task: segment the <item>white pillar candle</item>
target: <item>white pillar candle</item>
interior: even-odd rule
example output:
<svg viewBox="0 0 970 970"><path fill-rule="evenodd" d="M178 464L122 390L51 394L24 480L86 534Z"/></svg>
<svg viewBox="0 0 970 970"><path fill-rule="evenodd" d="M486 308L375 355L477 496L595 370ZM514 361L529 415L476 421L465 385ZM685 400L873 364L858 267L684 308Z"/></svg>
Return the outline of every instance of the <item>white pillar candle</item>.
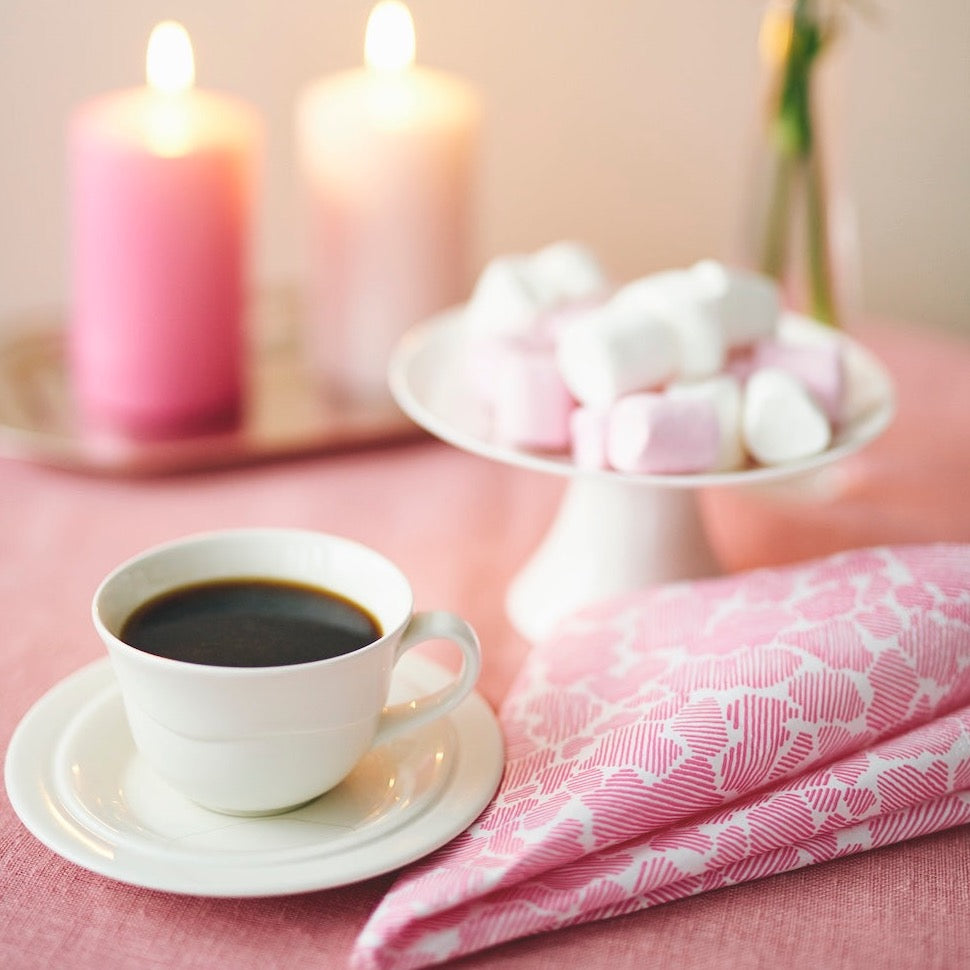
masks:
<svg viewBox="0 0 970 970"><path fill-rule="evenodd" d="M414 31L408 9L396 0L382 0L372 11L365 40L366 67L323 79L310 85L299 98L296 120L298 151L306 188L309 230L307 301L308 357L329 390L359 397L386 397L386 366L392 346L407 327L466 298L470 284L468 243L471 224L471 171L479 121L479 100L468 85L455 77L414 66Z"/></svg>

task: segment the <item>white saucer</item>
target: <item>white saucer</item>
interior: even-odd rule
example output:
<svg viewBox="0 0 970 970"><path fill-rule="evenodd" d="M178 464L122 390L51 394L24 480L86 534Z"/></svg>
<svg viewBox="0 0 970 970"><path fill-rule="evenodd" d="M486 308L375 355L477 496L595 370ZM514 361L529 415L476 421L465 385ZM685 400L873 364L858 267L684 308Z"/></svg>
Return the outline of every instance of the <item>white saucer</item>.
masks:
<svg viewBox="0 0 970 970"><path fill-rule="evenodd" d="M237 818L215 814L186 800L150 771L133 747L117 685L107 658L81 669L51 689L25 716L12 737L6 758L5 781L9 799L25 826L43 843L63 857L96 873L146 888L203 896L242 897L287 894L336 887L384 873L424 856L456 836L473 821L495 793L504 767L504 746L499 726L486 701L473 692L450 715L370 753L341 785L305 807L283 815L264 818ZM430 692L451 676L427 659L408 653L396 667L391 701Z"/></svg>

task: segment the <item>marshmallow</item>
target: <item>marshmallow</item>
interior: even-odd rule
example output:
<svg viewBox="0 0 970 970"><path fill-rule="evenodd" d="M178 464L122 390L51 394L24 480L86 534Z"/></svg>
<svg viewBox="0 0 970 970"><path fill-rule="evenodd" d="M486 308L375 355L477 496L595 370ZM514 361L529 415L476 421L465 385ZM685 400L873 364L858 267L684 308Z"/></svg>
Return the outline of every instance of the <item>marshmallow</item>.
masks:
<svg viewBox="0 0 970 970"><path fill-rule="evenodd" d="M602 306L604 302L604 296L582 298L541 311L535 326L535 339L544 345L553 347L557 341L559 333L569 324L576 321Z"/></svg>
<svg viewBox="0 0 970 970"><path fill-rule="evenodd" d="M722 372L732 376L744 385L757 368L755 360L754 345L747 345L730 350L728 354Z"/></svg>
<svg viewBox="0 0 970 970"><path fill-rule="evenodd" d="M783 344L795 346L841 345L841 338L835 329L797 315L785 315L779 322L777 330L777 339Z"/></svg>
<svg viewBox="0 0 970 970"><path fill-rule="evenodd" d="M693 282L708 300L713 301L720 319L725 347L732 348L774 335L777 329L780 312L780 291L774 280L759 274L728 268L714 260L704 260L694 265L689 271Z"/></svg>
<svg viewBox="0 0 970 970"><path fill-rule="evenodd" d="M786 344L775 341L761 341L755 348L754 359L756 368L777 367L789 373L802 383L826 414L831 422L837 422L841 419L845 392L845 382L841 348L835 340L808 344Z"/></svg>
<svg viewBox="0 0 970 970"><path fill-rule="evenodd" d="M636 307L627 306L611 301L563 326L558 335L556 357L563 379L573 396L581 403L595 407L605 407L624 394L653 387L675 375L678 358L678 346L672 330L665 321Z"/></svg>
<svg viewBox="0 0 970 970"><path fill-rule="evenodd" d="M514 255L495 258L482 270L465 310L465 321L471 333L508 336L523 338L535 336L540 312L572 301L588 299L605 291L607 287L606 278L591 251L576 243L561 242L547 247L531 255Z"/></svg>
<svg viewBox="0 0 970 970"><path fill-rule="evenodd" d="M529 275L535 292L542 306L549 307L570 301L583 300L599 295L607 289L608 283L599 263L589 248L579 243L565 241L555 243L540 250L531 257L529 264Z"/></svg>
<svg viewBox="0 0 970 970"><path fill-rule="evenodd" d="M635 306L664 307L680 302L696 293L697 289L688 270L675 269L652 273L626 284L613 297L621 303L629 302Z"/></svg>
<svg viewBox="0 0 970 970"><path fill-rule="evenodd" d="M825 414L800 381L789 373L777 367L767 367L758 370L751 376L745 388L742 410L742 433L747 450L756 460L765 465L775 465L816 455L825 450L831 442L831 427Z"/></svg>
<svg viewBox="0 0 970 970"><path fill-rule="evenodd" d="M573 459L577 467L588 469L604 469L608 467L606 452L606 442L609 414L608 410L580 406L574 409L570 417L570 433Z"/></svg>
<svg viewBox="0 0 970 970"><path fill-rule="evenodd" d="M566 450L570 443L569 418L575 405L559 374L553 355L533 350L508 348L508 352L501 361L497 369L493 401L494 432L497 439L511 446L552 451Z"/></svg>
<svg viewBox="0 0 970 970"><path fill-rule="evenodd" d="M510 358L526 353L548 351L541 342L520 338L498 335L472 337L467 345L464 361L464 378L478 400L490 406L494 404L499 381L499 377Z"/></svg>
<svg viewBox="0 0 970 970"><path fill-rule="evenodd" d="M873 374L871 361L867 361L861 347L849 346L844 355L844 365L845 389L842 407L841 424L851 424L862 419L874 411L885 407L887 398L891 397L891 391L884 381Z"/></svg>
<svg viewBox="0 0 970 970"><path fill-rule="evenodd" d="M675 382L668 387L666 393L671 400L702 400L710 402L717 416L720 434L718 456L711 470L722 471L736 470L746 465L746 455L741 434L742 391L740 380L729 374L722 374L705 380L694 382Z"/></svg>
<svg viewBox="0 0 970 970"><path fill-rule="evenodd" d="M659 393L640 393L624 396L610 409L606 448L608 462L615 470L638 473L692 473L708 471L714 467L718 459L720 440L720 427L716 411L710 400L694 399L674 399Z"/></svg>
<svg viewBox="0 0 970 970"><path fill-rule="evenodd" d="M678 345L679 371L682 378L693 379L713 376L719 372L724 365L726 354L723 329L718 318L712 313L710 308L699 304L685 304L681 310L673 314L670 319Z"/></svg>
<svg viewBox="0 0 970 970"><path fill-rule="evenodd" d="M851 424L884 404L887 391L881 380L874 380L870 365L866 360L867 355L859 346L843 341L837 332L830 328L805 325L805 320L793 316L782 319L779 329L779 340L786 345L838 348L841 359L843 386L839 417L839 424Z"/></svg>
<svg viewBox="0 0 970 970"><path fill-rule="evenodd" d="M619 305L657 314L671 327L677 346L677 371L680 376L690 379L715 375L724 365L726 354L723 325L716 304L702 292L688 272L675 270L650 275L627 285L617 292L613 299Z"/></svg>
<svg viewBox="0 0 970 970"><path fill-rule="evenodd" d="M481 273L464 311L464 319L472 336L499 336L525 338L530 336L540 305L539 297L530 279L528 258L523 256L507 256L493 259Z"/></svg>

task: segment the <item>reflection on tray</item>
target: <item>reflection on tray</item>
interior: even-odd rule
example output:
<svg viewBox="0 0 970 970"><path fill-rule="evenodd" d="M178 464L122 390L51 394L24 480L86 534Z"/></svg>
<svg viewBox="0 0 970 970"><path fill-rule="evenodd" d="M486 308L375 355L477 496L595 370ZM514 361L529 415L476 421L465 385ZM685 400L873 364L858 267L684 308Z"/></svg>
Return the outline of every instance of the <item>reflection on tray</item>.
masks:
<svg viewBox="0 0 970 970"><path fill-rule="evenodd" d="M255 315L253 364L246 414L237 430L159 441L145 441L104 433L82 432L74 406L66 360L65 333L55 320L40 321L36 326L22 327L0 344L0 455L76 470L121 475L163 474L376 445L415 438L423 432L389 400L374 403L328 400L306 370L302 359L293 294L283 290L262 296Z"/></svg>

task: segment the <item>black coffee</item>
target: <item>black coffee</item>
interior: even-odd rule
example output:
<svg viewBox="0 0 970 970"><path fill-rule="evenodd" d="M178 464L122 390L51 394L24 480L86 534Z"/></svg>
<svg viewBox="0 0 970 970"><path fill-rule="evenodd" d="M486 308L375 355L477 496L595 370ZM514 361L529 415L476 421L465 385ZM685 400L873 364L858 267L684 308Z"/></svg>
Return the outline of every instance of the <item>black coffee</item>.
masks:
<svg viewBox="0 0 970 970"><path fill-rule="evenodd" d="M119 638L135 648L161 657L213 666L254 667L301 664L348 654L378 639L382 633L376 620L364 608L330 591L294 583L264 579L231 579L181 587L144 603L126 620Z"/></svg>

